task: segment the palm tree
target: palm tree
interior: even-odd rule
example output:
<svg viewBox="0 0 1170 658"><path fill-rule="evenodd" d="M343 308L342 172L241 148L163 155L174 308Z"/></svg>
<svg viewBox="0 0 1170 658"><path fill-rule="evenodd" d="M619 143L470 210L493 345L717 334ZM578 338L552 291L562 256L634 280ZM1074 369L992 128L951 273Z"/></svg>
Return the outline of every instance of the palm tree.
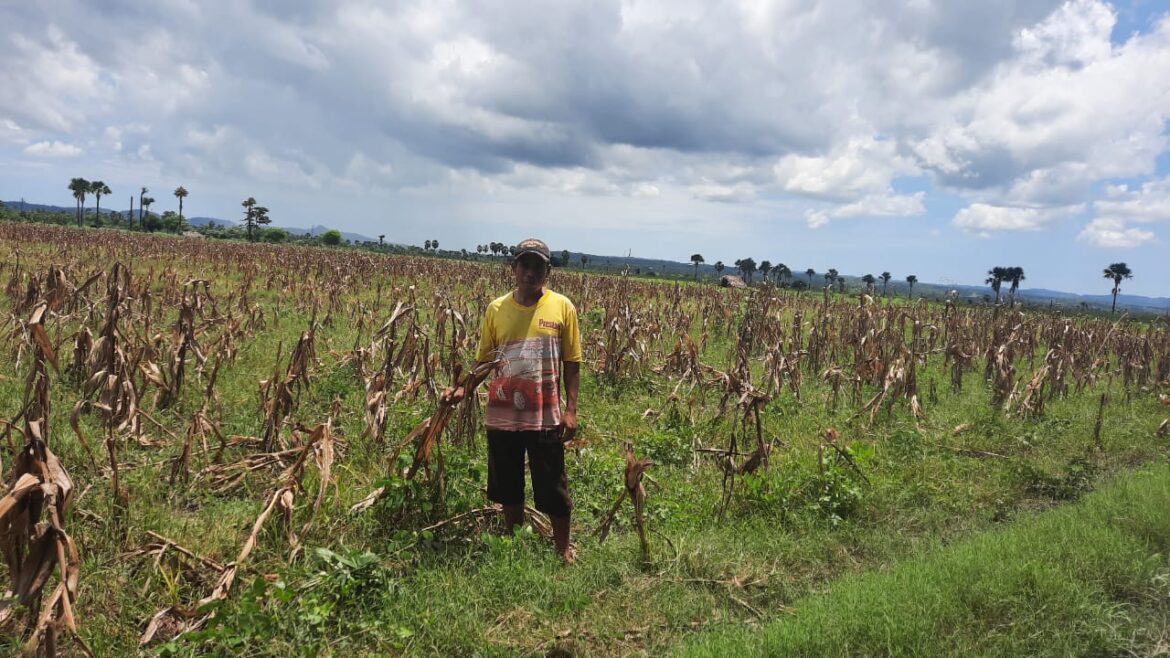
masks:
<svg viewBox="0 0 1170 658"><path fill-rule="evenodd" d="M726 268L724 264L721 260L716 262L713 266L717 273L717 274L721 275L722 271Z"/></svg>
<svg viewBox="0 0 1170 658"><path fill-rule="evenodd" d="M1017 266L1013 266L1005 268L1005 274L1011 285L1009 291L1009 298L1012 304L1018 290L1020 281L1025 280L1024 268Z"/></svg>
<svg viewBox="0 0 1170 658"><path fill-rule="evenodd" d="M1113 280L1114 284L1112 291L1113 300L1112 304L1111 313L1115 313L1117 296L1120 291L1120 284L1123 279L1129 279L1133 277L1132 270L1123 262L1113 263L1103 270L1104 278Z"/></svg>
<svg viewBox="0 0 1170 658"><path fill-rule="evenodd" d="M183 204L184 198L188 196L189 192L181 185L175 189L173 193L175 197L179 200L179 210L178 233L182 234L184 229L183 225L184 223L183 216Z"/></svg>
<svg viewBox="0 0 1170 658"><path fill-rule="evenodd" d="M90 183L90 192L95 196L95 213L97 222L100 223L100 197L106 195L110 195L113 191L102 181L94 181Z"/></svg>
<svg viewBox="0 0 1170 658"><path fill-rule="evenodd" d="M885 271L879 276L883 283L883 296L888 296L888 284L892 277L891 272Z"/></svg>
<svg viewBox="0 0 1170 658"><path fill-rule="evenodd" d="M809 283L810 290L812 286L812 278L816 273L814 269L810 267L804 273L807 275Z"/></svg>
<svg viewBox="0 0 1170 658"><path fill-rule="evenodd" d="M871 274L867 274L861 277L861 281L866 284L866 292L872 295L874 290L874 286L877 279Z"/></svg>
<svg viewBox="0 0 1170 658"><path fill-rule="evenodd" d="M834 268L829 268L824 276L827 286L831 289L835 282L839 281L840 277L838 270Z"/></svg>
<svg viewBox="0 0 1170 658"><path fill-rule="evenodd" d="M82 225L82 216L85 198L87 194L91 191L90 182L83 178L72 178L67 188L73 192L73 197L77 203L77 223L79 227Z"/></svg>
<svg viewBox="0 0 1170 658"><path fill-rule="evenodd" d="M143 213L143 202L150 190L146 187L142 187L140 191L139 202L139 218L140 228L145 232L145 221Z"/></svg>
<svg viewBox="0 0 1170 658"><path fill-rule="evenodd" d="M787 265L780 263L774 266L773 270L776 274L774 275L784 283L789 283L792 275L791 269Z"/></svg>
<svg viewBox="0 0 1170 658"><path fill-rule="evenodd" d="M699 265L705 262L704 257L700 254L696 253L691 255L690 260L694 266L694 279L697 280L697 274Z"/></svg>
<svg viewBox="0 0 1170 658"><path fill-rule="evenodd" d="M996 296L995 303L999 304L1001 300L1000 292L1002 283L1008 279L1007 272L1007 268L999 266L995 266L986 273L990 276L984 281L995 291Z"/></svg>
<svg viewBox="0 0 1170 658"><path fill-rule="evenodd" d="M753 258L748 257L737 261L736 264L745 278L746 282L750 284L753 273L757 270L757 266Z"/></svg>
<svg viewBox="0 0 1170 658"><path fill-rule="evenodd" d="M585 254L581 254L579 258L582 270L583 269L584 269L589 260L588 256Z"/></svg>
<svg viewBox="0 0 1170 658"><path fill-rule="evenodd" d="M254 198L250 196L240 203L245 209L245 225L249 241L254 241L254 230L256 226L254 212L257 202Z"/></svg>
<svg viewBox="0 0 1170 658"><path fill-rule="evenodd" d="M140 200L140 211L145 210L147 218L149 220L149 208L156 200L150 196L146 196L146 197Z"/></svg>
<svg viewBox="0 0 1170 658"><path fill-rule="evenodd" d="M424 250L429 251L431 248L431 239L426 239L424 245Z"/></svg>
<svg viewBox="0 0 1170 658"><path fill-rule="evenodd" d="M437 251L439 247L439 242L437 239L433 239L432 241L431 239L431 246L432 250Z"/></svg>
<svg viewBox="0 0 1170 658"><path fill-rule="evenodd" d="M384 239L385 235L383 234L379 234L381 235L378 235L379 246L380 248L384 246ZM479 247L477 244L477 251L479 251Z"/></svg>
<svg viewBox="0 0 1170 658"><path fill-rule="evenodd" d="M768 279L769 272L772 271L773 267L770 261L765 260L760 263L759 267L759 271L761 272L764 282L766 283Z"/></svg>
<svg viewBox="0 0 1170 658"><path fill-rule="evenodd" d="M912 293L913 287L918 281L917 276L912 274L907 276L905 280L909 286L908 295L908 299L912 297Z"/></svg>

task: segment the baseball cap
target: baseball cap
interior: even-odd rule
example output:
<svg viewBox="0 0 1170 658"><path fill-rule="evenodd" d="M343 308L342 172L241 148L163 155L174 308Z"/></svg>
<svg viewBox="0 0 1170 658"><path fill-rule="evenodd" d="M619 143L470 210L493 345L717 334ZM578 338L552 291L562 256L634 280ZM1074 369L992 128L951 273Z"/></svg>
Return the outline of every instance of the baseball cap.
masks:
<svg viewBox="0 0 1170 658"><path fill-rule="evenodd" d="M548 247L543 241L533 238L523 240L516 245L514 259L518 259L527 254L534 254L538 256L546 263L551 261L551 253Z"/></svg>

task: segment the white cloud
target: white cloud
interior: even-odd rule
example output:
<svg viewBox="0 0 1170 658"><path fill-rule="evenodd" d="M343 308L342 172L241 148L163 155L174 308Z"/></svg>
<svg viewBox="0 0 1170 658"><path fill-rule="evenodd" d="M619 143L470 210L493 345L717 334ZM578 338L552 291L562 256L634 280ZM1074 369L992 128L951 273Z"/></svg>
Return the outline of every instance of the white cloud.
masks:
<svg viewBox="0 0 1170 658"><path fill-rule="evenodd" d="M1170 87L1170 20L1162 19L1151 33L1135 36L1123 45L1113 46L1109 40L1116 19L1110 6L1096 0L1070 0L1045 20L1017 33L1014 57L999 64L989 78L952 98L946 117L912 145L923 166L934 173L939 183L980 196L984 201L1052 207L1089 200L1093 183L1101 179L1151 175L1157 156L1167 148L1165 126L1170 114L1164 91Z"/></svg>
<svg viewBox="0 0 1170 658"><path fill-rule="evenodd" d="M919 215L925 212L924 200L925 192L917 192L910 195L897 195L893 194L871 195L849 204L844 205L834 210L832 216L839 218L862 217L902 217Z"/></svg>
<svg viewBox="0 0 1170 658"><path fill-rule="evenodd" d="M830 215L828 211L821 209L810 209L805 212L806 222L809 228L814 229L820 228L828 224L830 220Z"/></svg>
<svg viewBox="0 0 1170 658"><path fill-rule="evenodd" d="M850 198L885 190L895 176L916 171L912 163L898 154L897 145L893 140L867 136L852 138L825 156L809 156L794 154L784 156L772 167L777 180L787 192L834 198Z"/></svg>
<svg viewBox="0 0 1170 658"><path fill-rule="evenodd" d="M1143 224L1170 222L1170 177L1146 182L1136 189L1132 189L1127 185L1112 185L1106 188L1105 197L1094 202L1093 206L1096 216L1078 235L1078 239L1100 247L1111 248L1130 248L1157 241L1155 233L1147 229L1132 228L1132 224Z"/></svg>
<svg viewBox="0 0 1170 658"><path fill-rule="evenodd" d="M6 118L0 118L0 141L4 141L16 144L21 144L26 142L25 131L13 120Z"/></svg>
<svg viewBox="0 0 1170 658"><path fill-rule="evenodd" d="M74 145L56 141L43 141L29 145L23 149L23 153L33 156L55 158L74 157L79 155L83 152L82 149Z"/></svg>
<svg viewBox="0 0 1170 658"><path fill-rule="evenodd" d="M974 203L960 210L953 219L953 224L965 232L987 235L993 232L1006 231L1038 231L1057 221L1082 212L1084 206L1073 206L1058 208L1037 208L1000 206L983 203Z"/></svg>
<svg viewBox="0 0 1170 658"><path fill-rule="evenodd" d="M320 189L324 182L310 170L317 168L292 159L278 157L263 151L254 151L246 156L243 163L245 171L254 179L272 184L288 187L301 187L311 189Z"/></svg>
<svg viewBox="0 0 1170 658"><path fill-rule="evenodd" d="M6 30L7 42L0 50L5 63L0 69L0 112L16 118L28 127L63 132L73 130L97 109L109 95L110 89L102 75L100 66L57 24L50 22L29 33Z"/></svg>
<svg viewBox="0 0 1170 658"><path fill-rule="evenodd" d="M688 190L693 197L699 200L726 203L738 203L748 201L755 198L755 192L750 185L743 183L727 185L712 183L700 183L689 186Z"/></svg>
<svg viewBox="0 0 1170 658"><path fill-rule="evenodd" d="M1078 239L1102 248L1130 248L1156 241L1156 235L1150 231L1126 227L1120 220L1107 218L1097 218L1090 222L1078 235Z"/></svg>
<svg viewBox="0 0 1170 658"><path fill-rule="evenodd" d="M814 229L827 225L831 219L866 217L872 218L883 217L904 217L920 215L925 212L925 192L919 192L909 195L898 195L887 190L886 193L870 195L853 202L839 205L829 208L810 208L805 211L805 219L808 226Z"/></svg>
<svg viewBox="0 0 1170 658"><path fill-rule="evenodd" d="M351 159L345 169L344 178L363 186L371 186L375 187L393 184L396 172L393 165L375 161L364 153L358 152Z"/></svg>
<svg viewBox="0 0 1170 658"><path fill-rule="evenodd" d="M1098 200L1093 205L1098 217L1123 222L1138 222L1142 223L1161 222L1170 222L1170 178L1164 178L1159 180L1147 181L1136 190L1131 190L1126 186L1113 186L1108 189L1106 198Z"/></svg>

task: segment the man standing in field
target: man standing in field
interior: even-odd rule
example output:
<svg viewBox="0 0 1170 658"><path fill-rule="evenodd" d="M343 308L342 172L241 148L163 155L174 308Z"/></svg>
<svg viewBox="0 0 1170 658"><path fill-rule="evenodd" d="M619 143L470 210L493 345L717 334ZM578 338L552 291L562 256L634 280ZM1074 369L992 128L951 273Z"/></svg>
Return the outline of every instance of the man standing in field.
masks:
<svg viewBox="0 0 1170 658"><path fill-rule="evenodd" d="M569 299L544 287L551 269L551 253L545 242L529 238L517 244L511 266L516 288L490 304L483 320L477 362L498 361L489 386L485 421L488 443L488 495L491 500L500 504L509 530L523 523L525 490L524 465L527 454L536 508L550 517L556 551L568 565L576 560L570 544L570 515L572 506L565 467L564 443L572 439L577 429L577 407L582 349L576 309ZM443 396L457 403L465 392L448 390Z"/></svg>

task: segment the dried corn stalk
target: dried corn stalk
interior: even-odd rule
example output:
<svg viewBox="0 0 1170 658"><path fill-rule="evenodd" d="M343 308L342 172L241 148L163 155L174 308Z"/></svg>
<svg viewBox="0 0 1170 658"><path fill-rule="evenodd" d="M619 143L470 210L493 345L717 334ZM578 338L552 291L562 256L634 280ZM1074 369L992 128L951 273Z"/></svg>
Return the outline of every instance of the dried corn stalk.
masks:
<svg viewBox="0 0 1170 658"><path fill-rule="evenodd" d="M622 502L629 498L634 509L633 520L639 537L642 560L648 563L650 559L650 548L645 524L644 509L646 492L642 480L647 469L655 463L649 459L636 459L632 444L627 443L625 453L624 488L609 512L596 531L599 543L603 542L608 535L612 523Z"/></svg>
<svg viewBox="0 0 1170 658"><path fill-rule="evenodd" d="M81 562L76 546L64 526L73 491L71 478L48 445L48 379L45 363L53 355L40 322L48 304L41 303L30 322L30 330L35 341L33 374L29 377L24 410L26 444L15 459L14 485L0 501L0 546L7 564L10 580L8 591L0 601L0 627L17 621L13 618L16 603L29 612L22 629L28 636L22 648L25 655L58 656L58 636L63 630L68 632L84 655L93 655L78 634L73 608L76 601ZM46 601L43 592L53 578L54 570L57 575L57 584Z"/></svg>

